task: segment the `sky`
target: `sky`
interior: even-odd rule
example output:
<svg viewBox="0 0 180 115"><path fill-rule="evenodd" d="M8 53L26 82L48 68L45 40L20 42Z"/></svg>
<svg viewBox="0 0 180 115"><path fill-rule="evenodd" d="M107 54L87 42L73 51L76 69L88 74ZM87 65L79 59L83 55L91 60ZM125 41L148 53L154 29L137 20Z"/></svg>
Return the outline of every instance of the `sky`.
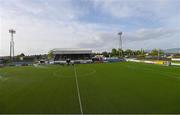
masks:
<svg viewBox="0 0 180 115"><path fill-rule="evenodd" d="M26 55L49 53L47 52L54 48L75 48L92 49L94 52L109 51L113 48L119 48L119 39L118 32L122 32L123 49L131 49L135 50L143 48L144 49L150 49L157 48L164 49L180 47L180 0L0 0L0 56L9 55L9 51L10 33L7 31L12 28L16 30L16 34L14 35L15 47L15 55L22 53Z"/></svg>

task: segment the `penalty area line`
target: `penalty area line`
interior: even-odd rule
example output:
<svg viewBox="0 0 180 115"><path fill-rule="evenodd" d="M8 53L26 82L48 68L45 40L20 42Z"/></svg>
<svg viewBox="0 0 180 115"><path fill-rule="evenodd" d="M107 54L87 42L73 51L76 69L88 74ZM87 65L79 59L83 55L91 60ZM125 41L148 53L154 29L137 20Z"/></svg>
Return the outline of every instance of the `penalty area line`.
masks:
<svg viewBox="0 0 180 115"><path fill-rule="evenodd" d="M81 115L83 115L83 112L81 99L79 87L77 76L77 73L75 65L74 66L74 71L76 82L77 90L79 103Z"/></svg>

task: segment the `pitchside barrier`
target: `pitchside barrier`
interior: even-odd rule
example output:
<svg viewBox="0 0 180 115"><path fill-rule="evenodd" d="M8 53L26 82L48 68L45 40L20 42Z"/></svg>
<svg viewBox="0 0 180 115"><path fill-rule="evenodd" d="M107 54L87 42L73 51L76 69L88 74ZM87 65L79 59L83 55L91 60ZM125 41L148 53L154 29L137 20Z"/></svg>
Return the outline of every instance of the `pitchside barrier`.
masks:
<svg viewBox="0 0 180 115"><path fill-rule="evenodd" d="M103 58L103 62L120 62L127 61L123 58L119 58L113 57L115 58L111 57L113 58Z"/></svg>
<svg viewBox="0 0 180 115"><path fill-rule="evenodd" d="M130 59L126 59L126 61L137 62L145 63L150 64L154 64L163 65L170 66L171 64L171 62L169 61L158 61L160 60L156 61L152 61L144 60ZM179 63L179 65L180 65L180 64Z"/></svg>
<svg viewBox="0 0 180 115"><path fill-rule="evenodd" d="M175 61L180 61L180 58L173 58L170 60Z"/></svg>
<svg viewBox="0 0 180 115"><path fill-rule="evenodd" d="M154 61L153 60L154 64L164 65L165 63L165 61Z"/></svg>
<svg viewBox="0 0 180 115"><path fill-rule="evenodd" d="M180 66L180 63L171 63L171 65L178 66Z"/></svg>

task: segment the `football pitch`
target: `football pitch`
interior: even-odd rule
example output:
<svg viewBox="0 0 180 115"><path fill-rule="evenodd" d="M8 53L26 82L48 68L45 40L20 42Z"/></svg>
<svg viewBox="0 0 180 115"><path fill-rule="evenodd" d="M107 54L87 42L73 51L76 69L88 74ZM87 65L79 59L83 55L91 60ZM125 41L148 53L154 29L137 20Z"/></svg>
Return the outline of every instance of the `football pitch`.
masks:
<svg viewBox="0 0 180 115"><path fill-rule="evenodd" d="M0 113L58 113L69 114L73 113L80 114L100 114L104 113L108 114L119 113L180 113L180 67L169 67L157 65L152 65L139 63L125 62L119 63L90 64L81 64L73 66L67 66L53 65L33 67L34 66L20 67L10 67L0 68Z"/></svg>

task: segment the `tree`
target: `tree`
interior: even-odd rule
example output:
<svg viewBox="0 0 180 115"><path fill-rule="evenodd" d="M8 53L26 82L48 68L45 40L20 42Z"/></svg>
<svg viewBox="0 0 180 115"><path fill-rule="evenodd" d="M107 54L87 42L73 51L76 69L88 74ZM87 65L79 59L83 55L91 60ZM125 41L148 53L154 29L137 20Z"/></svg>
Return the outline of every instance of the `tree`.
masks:
<svg viewBox="0 0 180 115"><path fill-rule="evenodd" d="M22 53L18 56L23 57L26 55L23 53Z"/></svg>
<svg viewBox="0 0 180 115"><path fill-rule="evenodd" d="M133 53L134 52L130 49L126 49L128 50L124 50L126 51L124 52L127 56L131 56Z"/></svg>
<svg viewBox="0 0 180 115"><path fill-rule="evenodd" d="M48 54L48 58L49 60L53 58L53 52L51 50Z"/></svg>
<svg viewBox="0 0 180 115"><path fill-rule="evenodd" d="M22 53L18 55L16 56L18 57L24 57L25 55L26 54Z"/></svg>
<svg viewBox="0 0 180 115"><path fill-rule="evenodd" d="M20 61L21 60L22 61L25 56L25 55L26 54L22 53L18 55L17 55L15 59L16 61Z"/></svg>
<svg viewBox="0 0 180 115"><path fill-rule="evenodd" d="M153 49L150 54L152 56L158 56L158 50L157 49Z"/></svg>
<svg viewBox="0 0 180 115"><path fill-rule="evenodd" d="M135 53L135 55L141 55L142 51L138 50L136 50Z"/></svg>
<svg viewBox="0 0 180 115"><path fill-rule="evenodd" d="M165 53L163 51L159 49L160 50L157 49L153 49L150 54L150 55L155 56L161 55Z"/></svg>
<svg viewBox="0 0 180 115"><path fill-rule="evenodd" d="M114 47L111 52L112 57L113 56L117 56L117 52L118 53L116 49Z"/></svg>
<svg viewBox="0 0 180 115"><path fill-rule="evenodd" d="M124 51L122 49L118 49L117 52L117 54L119 57L123 57L124 55Z"/></svg>
<svg viewBox="0 0 180 115"><path fill-rule="evenodd" d="M108 57L109 56L108 52L104 51L103 53L102 51L102 55L105 57Z"/></svg>

